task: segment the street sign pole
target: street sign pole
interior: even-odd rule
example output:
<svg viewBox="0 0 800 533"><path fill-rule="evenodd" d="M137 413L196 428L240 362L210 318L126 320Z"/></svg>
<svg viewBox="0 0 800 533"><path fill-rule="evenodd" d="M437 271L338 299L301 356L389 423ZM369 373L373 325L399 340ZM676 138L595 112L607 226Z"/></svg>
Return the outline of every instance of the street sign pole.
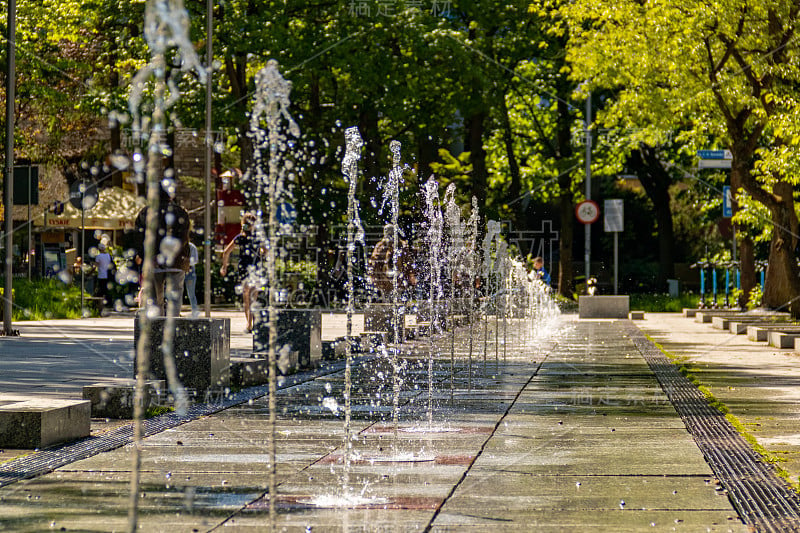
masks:
<svg viewBox="0 0 800 533"><path fill-rule="evenodd" d="M589 93L586 100L585 125L585 194L586 200L591 200L591 147L592 142L590 133L591 113L591 93ZM585 224L585 252L584 256L585 262L585 279L587 286L590 278L591 244L591 224Z"/></svg>
<svg viewBox="0 0 800 533"><path fill-rule="evenodd" d="M604 201L604 226L605 232L613 232L613 268L614 272L613 277L613 294L618 295L618 234L624 230L624 204L622 199L608 199Z"/></svg>
<svg viewBox="0 0 800 533"><path fill-rule="evenodd" d="M616 295L618 294L618 232L613 232L613 250L614 272L614 287L613 294Z"/></svg>

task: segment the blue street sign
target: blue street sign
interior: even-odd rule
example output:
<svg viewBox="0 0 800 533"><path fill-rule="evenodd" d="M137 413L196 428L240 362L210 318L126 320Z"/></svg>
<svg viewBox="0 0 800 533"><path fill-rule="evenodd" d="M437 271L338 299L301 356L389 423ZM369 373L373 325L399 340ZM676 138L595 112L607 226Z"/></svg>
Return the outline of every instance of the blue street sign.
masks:
<svg viewBox="0 0 800 533"><path fill-rule="evenodd" d="M700 159L732 159L732 153L728 150L698 150L697 154Z"/></svg>
<svg viewBox="0 0 800 533"><path fill-rule="evenodd" d="M278 205L277 209L276 218L279 224L286 225L290 225L294 223L297 217L297 210L291 203L287 202L283 202Z"/></svg>
<svg viewBox="0 0 800 533"><path fill-rule="evenodd" d="M723 186L723 206L722 213L723 217L728 218L732 217L733 212L732 204L732 200L731 187L726 185L727 186Z"/></svg>

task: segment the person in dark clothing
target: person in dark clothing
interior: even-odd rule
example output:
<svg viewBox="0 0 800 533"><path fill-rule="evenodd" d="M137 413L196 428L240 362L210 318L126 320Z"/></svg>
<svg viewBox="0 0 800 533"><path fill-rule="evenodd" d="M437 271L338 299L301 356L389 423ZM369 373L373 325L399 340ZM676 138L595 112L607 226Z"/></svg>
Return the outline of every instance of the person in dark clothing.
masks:
<svg viewBox="0 0 800 533"><path fill-rule="evenodd" d="M155 302L163 314L166 293L166 311L169 316L179 316L183 289L184 277L190 266L189 234L190 230L190 220L187 211L177 203L174 197L161 188L160 192L158 218L158 232L156 236L154 279ZM144 257L144 240L147 222L148 209L146 205L138 214L135 221L140 243L137 252L140 257ZM148 295L145 300L150 303L153 297Z"/></svg>
<svg viewBox="0 0 800 533"><path fill-rule="evenodd" d="M241 218L241 232L228 243L223 252L220 274L226 277L228 269L229 259L234 247L239 246L239 260L237 268L237 276L242 288L243 306L247 323L245 331L248 333L252 331L253 323L253 315L251 309L252 303L257 296L258 288L255 279L255 271L260 253L260 248L254 236L255 215L248 213Z"/></svg>

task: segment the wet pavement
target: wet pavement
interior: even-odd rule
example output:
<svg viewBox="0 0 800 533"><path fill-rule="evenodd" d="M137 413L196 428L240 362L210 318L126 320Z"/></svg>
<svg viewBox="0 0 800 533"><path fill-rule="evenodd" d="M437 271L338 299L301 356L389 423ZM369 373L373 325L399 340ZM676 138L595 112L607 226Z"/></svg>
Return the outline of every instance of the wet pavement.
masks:
<svg viewBox="0 0 800 533"><path fill-rule="evenodd" d="M344 474L343 373L329 371L278 393L277 530L298 531L643 531L748 531L730 498L636 342L628 321L581 320L569 315L550 338L534 340L523 334L525 322L510 323L506 346L494 346L493 321L459 330L452 360L449 337L435 343L434 387L429 411L428 374L429 339L423 338L406 345L398 429L392 423L392 365L379 353L353 366L353 450L347 495L365 499L347 507L335 507L323 497L341 498ZM140 530L144 531L268 531L268 411L266 397L255 395L242 403L159 432L143 440ZM127 526L131 448L127 445L62 466L51 473L0 487L0 531L124 531ZM120 372L127 378L133 341L121 318L97 323L97 335L86 321L57 324L20 324L21 339L0 339L0 393L19 387L47 394L73 394L87 380ZM665 344L674 338L674 349L694 346L698 357L707 352L690 341L705 342L699 330L685 339L681 337L693 321L683 318L649 315L639 326ZM770 400L754 389L737 397L731 409L764 408ZM717 389L745 363L729 361L723 373L722 349L713 374ZM342 314L325 317L323 337L333 338L343 326ZM791 414L776 418L770 438L790 433ZM93 439L103 439L102 421L94 421ZM243 334L231 346L247 351L247 339ZM68 356L64 372L56 355ZM0 455L0 467L14 465Z"/></svg>

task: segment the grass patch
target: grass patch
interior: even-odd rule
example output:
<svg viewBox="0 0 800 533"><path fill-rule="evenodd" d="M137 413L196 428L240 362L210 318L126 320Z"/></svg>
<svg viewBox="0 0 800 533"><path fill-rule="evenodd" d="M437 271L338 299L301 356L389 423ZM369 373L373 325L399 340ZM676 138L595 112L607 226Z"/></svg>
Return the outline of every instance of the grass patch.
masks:
<svg viewBox="0 0 800 533"><path fill-rule="evenodd" d="M64 318L81 318L80 287L64 283L56 279L50 278L37 279L15 278L13 282L13 306L12 321L37 320Z"/></svg>
<svg viewBox="0 0 800 533"><path fill-rule="evenodd" d="M680 312L685 308L697 308L699 301L699 295L695 294L688 293L682 294L678 297L671 297L667 294L630 294L630 308L633 310L641 310L647 312Z"/></svg>
<svg viewBox="0 0 800 533"><path fill-rule="evenodd" d="M162 405L157 405L155 406L151 406L147 408L145 414L145 418L151 418L162 415L167 413L174 412L174 407Z"/></svg>

